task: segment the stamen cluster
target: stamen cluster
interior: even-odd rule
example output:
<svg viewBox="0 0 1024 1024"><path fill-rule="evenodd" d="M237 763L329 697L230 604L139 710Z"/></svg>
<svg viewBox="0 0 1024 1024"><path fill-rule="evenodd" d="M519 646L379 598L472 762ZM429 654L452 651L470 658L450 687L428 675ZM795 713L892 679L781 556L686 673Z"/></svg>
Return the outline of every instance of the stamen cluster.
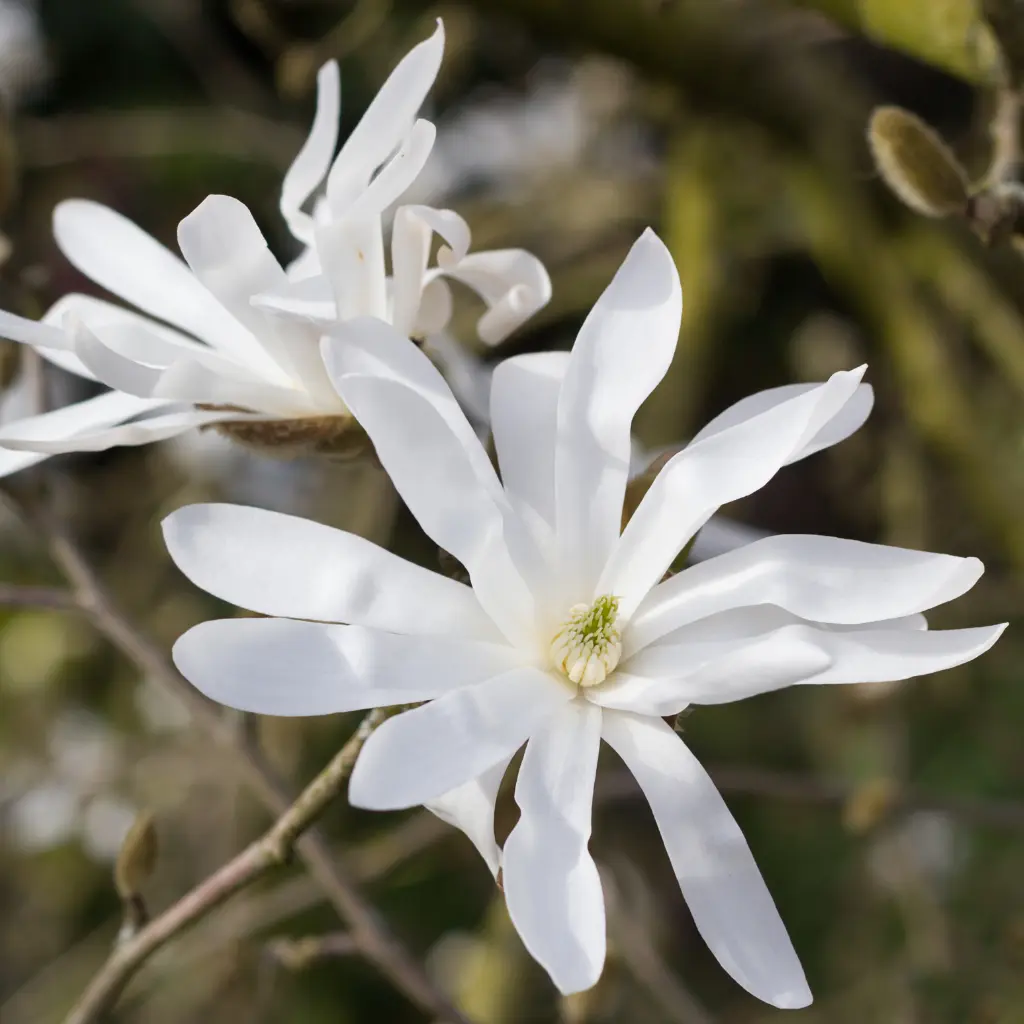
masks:
<svg viewBox="0 0 1024 1024"><path fill-rule="evenodd" d="M553 638L550 649L553 663L573 682L582 687L591 687L602 683L618 664L622 649L620 632L615 624L618 616L619 598L612 595L602 595L590 605L582 603L570 607L570 616Z"/></svg>

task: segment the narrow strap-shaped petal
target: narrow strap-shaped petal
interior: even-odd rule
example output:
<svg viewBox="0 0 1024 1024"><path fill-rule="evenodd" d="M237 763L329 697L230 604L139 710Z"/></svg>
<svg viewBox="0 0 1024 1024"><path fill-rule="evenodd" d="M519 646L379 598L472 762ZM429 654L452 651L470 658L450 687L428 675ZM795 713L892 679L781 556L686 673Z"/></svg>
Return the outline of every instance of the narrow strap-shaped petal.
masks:
<svg viewBox="0 0 1024 1024"><path fill-rule="evenodd" d="M624 640L627 655L687 624L727 609L760 604L774 604L806 619L823 622L856 624L901 617L933 608L966 593L982 575L984 565L976 558L965 558L816 535L781 535L766 537L684 570L652 589L634 614Z"/></svg>
<svg viewBox="0 0 1024 1024"><path fill-rule="evenodd" d="M104 343L86 324L79 322L73 330L76 353L95 378L108 386L124 393L142 397L152 397L162 371L124 356Z"/></svg>
<svg viewBox="0 0 1024 1024"><path fill-rule="evenodd" d="M510 916L528 951L547 970L557 987L566 994L588 989L597 982L604 964L606 948L605 910L601 880L589 851L594 783L601 735L602 712L594 705L577 700L563 707L528 743L516 785L516 798L522 816L505 843L502 861L504 891Z"/></svg>
<svg viewBox="0 0 1024 1024"><path fill-rule="evenodd" d="M667 371L676 345L682 305L678 275L670 254L656 234L647 230L634 245L612 281L589 314L575 342L559 396L555 467L556 519L561 572L571 589L570 600L590 602L601 574L619 536L631 451L631 424L636 411Z"/></svg>
<svg viewBox="0 0 1024 1024"><path fill-rule="evenodd" d="M334 319L343 322L359 317L387 318L387 283L382 225L379 213L358 218L344 217L316 227L316 247L324 273L330 283L335 305Z"/></svg>
<svg viewBox="0 0 1024 1024"><path fill-rule="evenodd" d="M544 352L509 358L498 364L493 373L490 406L490 422L504 486L513 501L525 503L553 529L555 525L555 454L559 393L571 357L568 352Z"/></svg>
<svg viewBox="0 0 1024 1024"><path fill-rule="evenodd" d="M114 447L143 445L167 439L199 426L227 418L225 414L188 409L182 410L179 405L172 411L121 425L84 425L74 417L58 418L58 414L78 407L70 406L57 411L9 425L0 430L0 447L51 454L104 451ZM138 403L133 411L108 419L106 423L116 423L145 412L175 407L175 403L155 398L144 398L113 392L125 401L121 409L131 410L130 402ZM68 419L75 423L74 431L67 428ZM116 407L111 401L111 411Z"/></svg>
<svg viewBox="0 0 1024 1024"><path fill-rule="evenodd" d="M855 392L865 368L835 373L827 382L687 447L663 467L623 532L601 576L597 591L620 596L620 614L630 617L650 589L656 585L684 545L721 505L745 496L765 485L795 452L802 450L843 408Z"/></svg>
<svg viewBox="0 0 1024 1024"><path fill-rule="evenodd" d="M13 341L30 345L36 348L49 348L68 350L71 346L70 339L57 327L44 322L31 320L5 311L0 310L0 336Z"/></svg>
<svg viewBox="0 0 1024 1024"><path fill-rule="evenodd" d="M74 345L71 333L64 329L63 319L46 315L39 321L34 321L0 310L0 337L31 346L46 360L76 375L92 380L94 376L73 351Z"/></svg>
<svg viewBox="0 0 1024 1024"><path fill-rule="evenodd" d="M844 440L861 427L870 414L874 401L873 388L867 384L861 384L847 403L804 447L791 455L786 464L795 462ZM816 384L793 384L765 390L749 396L731 406L708 423L693 438L690 443L695 444L713 435L815 388Z"/></svg>
<svg viewBox="0 0 1024 1024"><path fill-rule="evenodd" d="M432 122L422 119L417 119L396 152L380 169L377 175L346 210L344 217L354 219L380 215L405 193L422 171L430 155L436 136L436 129Z"/></svg>
<svg viewBox="0 0 1024 1024"><path fill-rule="evenodd" d="M418 348L384 322L362 319L337 327L334 338L323 341L324 359L336 388L373 441L378 454L398 490L426 532L467 567L480 600L508 638L517 643L534 643L535 602L529 585L542 579L542 560L509 503L483 447L438 370Z"/></svg>
<svg viewBox="0 0 1024 1024"><path fill-rule="evenodd" d="M293 236L308 245L313 242L313 221L310 215L302 211L302 206L327 176L336 149L340 114L340 75L337 61L329 60L319 70L317 77L317 94L316 109L309 135L284 176L280 198L280 211Z"/></svg>
<svg viewBox="0 0 1024 1024"><path fill-rule="evenodd" d="M549 302L552 292L550 277L543 263L534 254L522 249L486 250L461 256L456 252L438 254L439 268L443 273L474 290L486 304L487 309L477 322L477 334L485 344L493 346L503 341Z"/></svg>
<svg viewBox="0 0 1024 1024"><path fill-rule="evenodd" d="M374 171L393 153L409 130L437 75L443 52L445 34L440 19L433 35L413 48L396 67L372 101L361 119L338 153L327 179L327 197L334 216L342 216L349 205L368 184Z"/></svg>
<svg viewBox="0 0 1024 1024"><path fill-rule="evenodd" d="M511 647L451 638L402 635L358 626L338 625L277 618L241 618L206 621L194 627L177 640L172 655L181 673L206 696L227 706L259 714L290 716L318 715L424 701L484 680L521 665L521 656Z"/></svg>
<svg viewBox="0 0 1024 1024"><path fill-rule="evenodd" d="M55 452L76 450L74 439L77 433L87 433L122 421L159 406L159 403L116 392L108 393L43 414L9 422L0 428L0 477L6 476L37 463ZM51 442L43 449L11 449L4 447L5 434L15 443L19 437L31 440Z"/></svg>
<svg viewBox="0 0 1024 1024"><path fill-rule="evenodd" d="M493 875L497 876L501 861L501 852L495 837L494 824L496 800L511 758L502 760L486 770L478 777L428 802L425 807L442 820L464 832L478 850Z"/></svg>
<svg viewBox="0 0 1024 1024"><path fill-rule="evenodd" d="M346 404L369 435L379 459L398 492L428 536L465 566L479 601L509 641L525 648L535 643L536 605L521 569L526 561L535 570L539 561L510 506L483 486L464 444L432 402L405 384L375 377L351 375L336 381Z"/></svg>
<svg viewBox="0 0 1024 1024"><path fill-rule="evenodd" d="M194 584L227 602L266 615L358 624L403 633L494 640L501 638L469 587L402 559L364 538L295 516L245 506L213 503L184 506L163 520L164 538L171 558Z"/></svg>
<svg viewBox="0 0 1024 1024"><path fill-rule="evenodd" d="M917 618L894 620L904 628L894 628L894 623L882 623L873 628L821 626L803 622L782 626L757 637L705 644L655 644L641 651L592 699L603 706L660 716L675 714L689 704L727 703L796 684L843 684L897 681L950 668L978 657L996 642L1005 625L933 632L916 628Z"/></svg>
<svg viewBox="0 0 1024 1024"><path fill-rule="evenodd" d="M677 878L698 930L724 969L751 994L781 1009L808 1006L812 998L795 952L742 833L709 776L670 727L662 721L621 712L605 712L602 734L634 774L650 805Z"/></svg>
<svg viewBox="0 0 1024 1024"><path fill-rule="evenodd" d="M508 757L573 697L573 690L554 679L550 674L531 668L519 668L477 684L451 692L385 722L368 738L351 776L349 798L353 805L373 810L400 809L428 803L471 780Z"/></svg>
<svg viewBox="0 0 1024 1024"><path fill-rule="evenodd" d="M268 383L279 386L301 387L328 409L334 404L334 392L323 368L318 349L319 332L310 325L271 316L252 304L252 296L287 286L285 273L271 253L249 209L235 198L212 194L179 223L178 236L180 248L191 269L202 283L250 332L277 367L277 372L267 377Z"/></svg>
<svg viewBox="0 0 1024 1024"><path fill-rule="evenodd" d="M267 359L255 339L197 280L184 262L126 218L101 204L84 200L67 200L56 207L53 220L54 234L61 251L75 267L92 280L150 315L174 325L220 349L254 365Z"/></svg>
<svg viewBox="0 0 1024 1024"><path fill-rule="evenodd" d="M447 243L450 251L457 254L460 259L465 255L470 243L469 227L463 218L451 210L440 210L418 205L406 205L398 208L395 214L392 237L392 308L391 321L398 333L411 337L420 325L420 309L424 291L429 281L427 270L433 234L438 233ZM440 323L436 315L431 317L430 333L442 330L447 324L447 317Z"/></svg>
<svg viewBox="0 0 1024 1024"><path fill-rule="evenodd" d="M236 407L260 414L266 418L281 418L288 419L320 414L322 411L303 390L280 387L259 381L248 381L233 375L225 375L212 370L201 361L182 359L163 371L154 389L154 395L170 400L221 407ZM338 411L344 411L339 404Z"/></svg>

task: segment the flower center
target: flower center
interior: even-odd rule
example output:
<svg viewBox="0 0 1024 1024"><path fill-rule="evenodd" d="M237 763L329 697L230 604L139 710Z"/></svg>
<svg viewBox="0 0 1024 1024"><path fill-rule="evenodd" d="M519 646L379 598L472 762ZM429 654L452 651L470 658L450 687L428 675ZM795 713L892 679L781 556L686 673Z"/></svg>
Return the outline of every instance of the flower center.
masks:
<svg viewBox="0 0 1024 1024"><path fill-rule="evenodd" d="M581 603L570 607L569 617L552 639L550 653L554 665L574 683L585 688L601 684L618 664L622 652L621 635L615 624L618 616L619 598L604 594L589 605Z"/></svg>

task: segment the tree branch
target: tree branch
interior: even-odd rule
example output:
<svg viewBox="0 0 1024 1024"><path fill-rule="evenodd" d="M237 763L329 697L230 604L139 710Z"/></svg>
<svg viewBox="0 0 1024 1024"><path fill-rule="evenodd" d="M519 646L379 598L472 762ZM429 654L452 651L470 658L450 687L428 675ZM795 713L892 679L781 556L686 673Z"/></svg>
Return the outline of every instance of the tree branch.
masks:
<svg viewBox="0 0 1024 1024"><path fill-rule="evenodd" d="M210 912L235 893L289 860L298 839L341 791L365 741L376 726L388 716L386 712L375 710L365 717L356 731L327 766L265 834L129 939L116 945L110 956L66 1018L64 1024L91 1024L114 1004L128 981L150 956L182 931ZM350 937L353 948L361 945Z"/></svg>
<svg viewBox="0 0 1024 1024"><path fill-rule="evenodd" d="M0 607L48 609L67 611L77 611L81 610L74 594L64 588L21 585L0 583Z"/></svg>
<svg viewBox="0 0 1024 1024"><path fill-rule="evenodd" d="M101 580L45 503L22 497L10 499L14 509L46 538L53 558L71 584L76 601L98 630L148 677L155 680L182 702L193 719L218 745L229 751L241 778L274 817L281 819L268 834L279 851L291 843L346 925L360 951L397 988L424 1011L452 1024L469 1024L434 983L358 889L321 835L312 829L297 838L303 829L294 832L296 819L291 815L293 800L258 754L220 713L219 709L190 685L165 658L159 649L120 611ZM203 900L216 905L237 889L227 867L203 884L213 888L204 892ZM320 776L298 799L303 808L313 807L315 815L331 797ZM251 847L240 856L255 857ZM184 924L194 919L186 914ZM331 765L339 768L338 757Z"/></svg>

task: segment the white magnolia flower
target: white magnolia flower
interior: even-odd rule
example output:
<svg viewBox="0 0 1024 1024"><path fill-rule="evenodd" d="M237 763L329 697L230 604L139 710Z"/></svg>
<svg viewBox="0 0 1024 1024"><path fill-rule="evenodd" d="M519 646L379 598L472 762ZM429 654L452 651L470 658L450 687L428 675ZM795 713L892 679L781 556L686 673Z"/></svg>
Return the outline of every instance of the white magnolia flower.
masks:
<svg viewBox="0 0 1024 1024"><path fill-rule="evenodd" d="M476 291L488 306L477 327L481 339L491 345L501 341L549 301L552 287L545 268L532 254L517 248L470 254L470 229L457 213L414 204L397 208L392 225L390 278L385 274L384 211L416 181L430 154L437 134L431 122L415 119L438 72L443 48L443 31L440 20L433 36L413 49L396 67L335 159L340 95L338 67L332 60L318 74L317 110L310 136L284 180L280 209L294 236L307 248L289 268L287 282L277 282L254 300L258 306L326 325L363 314L388 320L404 335L426 338L443 330L451 317L452 297L445 278L454 279ZM429 268L430 247L435 232L447 243L437 254L437 267ZM323 191L311 215L302 208L317 190Z"/></svg>
<svg viewBox="0 0 1024 1024"><path fill-rule="evenodd" d="M274 715L313 715L425 701L387 721L368 739L351 778L350 799L357 806L384 810L425 804L469 833L495 872L500 866L509 913L527 948L566 993L594 985L605 958L605 917L600 877L588 849L595 770L602 738L616 750L636 777L651 806L694 922L725 969L755 996L781 1007L804 1006L811 998L798 959L742 835L711 780L664 718L692 704L726 702L787 686L901 679L965 662L992 646L1003 626L929 632L920 612L966 592L983 571L979 561L817 536L769 537L664 579L679 551L718 507L762 487L784 465L844 438L862 423L872 403L860 370L838 373L823 384L780 388L754 395L720 414L665 466L624 530L620 522L629 464L631 420L671 363L680 320L681 290L670 255L654 234L643 235L583 326L572 352L520 356L502 363L494 376L490 407L501 480L437 370L422 353L383 322L356 321L323 346L335 383L371 438L384 467L427 535L466 566L471 587L411 564L359 537L289 516L231 505L195 505L175 512L164 523L171 557L195 583L224 600L271 617L207 621L184 635L174 649L177 666L205 694L232 707ZM515 790L521 817L500 851L494 839L494 799L511 757L527 743Z"/></svg>
<svg viewBox="0 0 1024 1024"><path fill-rule="evenodd" d="M0 310L0 335L32 346L53 363L114 390L87 401L0 427L0 476L52 454L148 443L212 423L239 439L270 446L335 450L350 443L351 417L325 371L318 344L326 328L362 314L385 316L404 334L441 332L452 312L447 287L426 265L433 229L440 230L454 251L441 250L445 271L475 288L488 306L480 331L495 339L517 326L551 295L546 272L534 257L517 249L467 256L469 229L453 211L406 206L397 211L392 241L393 278L387 278L383 261L382 215L419 173L434 138L433 124L413 118L436 75L444 45L441 26L401 61L337 155L338 69L332 62L320 72L320 102L310 135L282 183L281 209L295 236L315 245L326 272L295 282L272 255L249 209L230 196L210 196L179 224L178 239L184 262L121 215L96 203L76 199L59 204L54 213L54 235L64 255L82 273L141 312L82 295L64 296L37 323ZM323 223L317 224L301 208L326 174ZM334 296L329 302L305 300L325 287Z"/></svg>

